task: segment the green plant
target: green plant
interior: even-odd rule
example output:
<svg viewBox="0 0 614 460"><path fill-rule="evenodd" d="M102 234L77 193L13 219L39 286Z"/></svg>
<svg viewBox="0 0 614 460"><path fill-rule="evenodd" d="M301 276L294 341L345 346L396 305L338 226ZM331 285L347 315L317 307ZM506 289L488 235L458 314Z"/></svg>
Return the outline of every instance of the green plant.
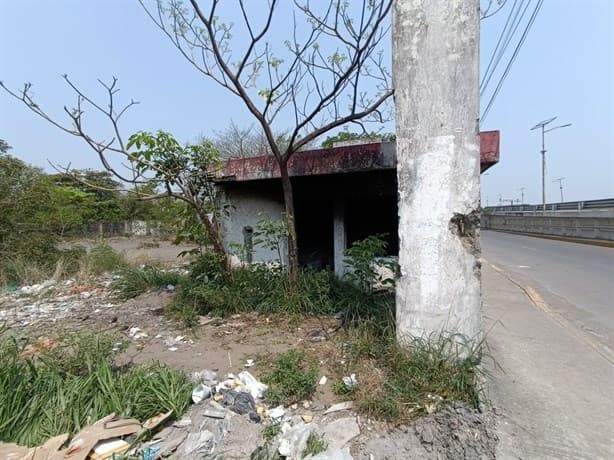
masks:
<svg viewBox="0 0 614 460"><path fill-rule="evenodd" d="M358 409L370 416L396 421L405 421L422 413L429 413L449 402L463 402L475 408L479 407L480 391L477 377L480 372L480 364L483 354L480 344L475 346L457 335L447 335L443 334L423 339L413 339L401 347L392 334L383 334L376 329L359 328L350 335L349 361L352 367L360 367L361 362L371 363L366 369L367 373L375 365L383 375L377 385L359 385L351 395L357 402Z"/></svg>
<svg viewBox="0 0 614 460"><path fill-rule="evenodd" d="M176 418L188 408L192 386L186 373L157 364L153 365L116 368L113 362L117 339L111 336L67 336L49 344L51 351L40 347L30 347L6 333L0 333L0 440L30 446L39 445L48 438L63 433L73 434L83 427L113 412L122 417L133 417L143 421L161 412L172 410Z"/></svg>
<svg viewBox="0 0 614 460"><path fill-rule="evenodd" d="M322 436L312 432L309 436L307 440L306 446L302 454L303 459L308 456L314 456L325 451L328 447L327 443Z"/></svg>
<svg viewBox="0 0 614 460"><path fill-rule="evenodd" d="M263 378L263 382L267 383L269 387L265 395L266 399L273 405L283 404L286 405L311 397L315 391L318 371L315 361L312 359L308 359L304 353L293 350L289 350L278 357L273 365L273 371Z"/></svg>
<svg viewBox="0 0 614 460"><path fill-rule="evenodd" d="M253 244L261 246L276 253L277 257L278 267L283 267L282 249L289 235L287 219L279 220L272 220L265 212L259 212L258 215L260 219L257 224L254 234L255 238Z"/></svg>
<svg viewBox="0 0 614 460"><path fill-rule="evenodd" d="M92 247L87 254L86 265L86 272L89 274L98 275L107 272L112 272L120 269L126 265L124 257L107 243L101 243Z"/></svg>
<svg viewBox="0 0 614 460"><path fill-rule="evenodd" d="M266 442L270 442L272 440L281 433L281 425L278 423L271 423L265 427L262 433L263 438Z"/></svg>
<svg viewBox="0 0 614 460"><path fill-rule="evenodd" d="M372 235L362 240L354 242L351 247L344 251L345 258L344 262L350 269L345 276L347 280L355 284L365 292L370 293L372 292L374 284L378 282L384 285L394 285L394 278L383 278L376 269L376 266L386 267L395 272L396 268L396 264L390 260L385 258L387 242L379 235Z"/></svg>
<svg viewBox="0 0 614 460"><path fill-rule="evenodd" d="M182 275L174 271L169 271L153 266L134 267L128 266L124 266L119 272L119 278L113 282L112 288L118 297L122 299L128 299L133 298L153 288L164 288L170 285L177 286L181 281Z"/></svg>

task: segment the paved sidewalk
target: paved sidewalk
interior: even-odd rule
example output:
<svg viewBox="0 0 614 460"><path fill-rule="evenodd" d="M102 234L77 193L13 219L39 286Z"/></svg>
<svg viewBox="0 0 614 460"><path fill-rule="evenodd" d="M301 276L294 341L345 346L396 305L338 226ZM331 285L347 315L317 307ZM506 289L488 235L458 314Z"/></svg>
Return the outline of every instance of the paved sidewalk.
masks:
<svg viewBox="0 0 614 460"><path fill-rule="evenodd" d="M484 328L491 354L502 369L486 362L492 374L488 389L488 395L497 411L500 441L497 459L601 459L614 458L614 364L608 355L601 352L581 330L557 316L555 312L537 296L530 299L527 293L532 294L531 286L517 283L504 272L495 270L484 260L483 269Z"/></svg>

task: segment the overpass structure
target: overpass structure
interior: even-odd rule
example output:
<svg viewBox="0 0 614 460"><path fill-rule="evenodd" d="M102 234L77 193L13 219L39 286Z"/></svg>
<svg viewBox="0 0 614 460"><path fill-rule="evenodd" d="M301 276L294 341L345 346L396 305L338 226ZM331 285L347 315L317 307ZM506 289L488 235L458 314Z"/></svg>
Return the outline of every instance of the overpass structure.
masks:
<svg viewBox="0 0 614 460"><path fill-rule="evenodd" d="M609 241L614 241L614 198L607 199L554 203L546 204L546 210L543 209L543 205L520 205L496 206L484 208L482 216L482 228L487 229L528 234Z"/></svg>

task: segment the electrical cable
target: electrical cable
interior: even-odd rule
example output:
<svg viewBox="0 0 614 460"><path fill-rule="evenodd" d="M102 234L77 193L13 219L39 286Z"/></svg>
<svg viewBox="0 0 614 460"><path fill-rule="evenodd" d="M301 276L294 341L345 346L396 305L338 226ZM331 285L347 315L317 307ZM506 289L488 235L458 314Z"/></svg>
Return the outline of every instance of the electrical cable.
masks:
<svg viewBox="0 0 614 460"><path fill-rule="evenodd" d="M524 31L505 70L500 79L498 84L489 101L480 120L482 122L485 120L508 74L531 28L543 3L543 0L538 0L538 3L535 8L530 19L526 26Z"/></svg>

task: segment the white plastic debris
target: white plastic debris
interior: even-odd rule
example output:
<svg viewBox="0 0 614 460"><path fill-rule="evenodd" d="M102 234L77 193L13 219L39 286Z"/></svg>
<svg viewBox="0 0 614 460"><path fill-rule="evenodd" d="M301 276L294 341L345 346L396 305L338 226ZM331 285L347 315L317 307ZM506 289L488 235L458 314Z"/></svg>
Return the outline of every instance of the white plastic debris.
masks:
<svg viewBox="0 0 614 460"><path fill-rule="evenodd" d="M327 378L326 376L322 376L320 380L319 381L319 385L324 385L326 384L328 379Z"/></svg>
<svg viewBox="0 0 614 460"><path fill-rule="evenodd" d="M254 360L252 359L247 359L245 364L244 367L249 368L249 367L253 367L255 364Z"/></svg>
<svg viewBox="0 0 614 460"><path fill-rule="evenodd" d="M345 386L348 390L352 390L356 388L358 385L358 381L356 377L356 374L352 374L349 376L343 376L342 380Z"/></svg>
<svg viewBox="0 0 614 460"><path fill-rule="evenodd" d="M264 394L268 387L264 384L260 382L252 375L247 371L242 371L238 376L239 382L247 389L254 399L263 398Z"/></svg>
<svg viewBox="0 0 614 460"><path fill-rule="evenodd" d="M128 332L129 337L130 337L136 340L148 337L148 334L140 329L139 327L131 327Z"/></svg>
<svg viewBox="0 0 614 460"><path fill-rule="evenodd" d="M353 402L351 401L347 401L339 403L333 405L324 412L325 415L331 413L349 409L353 408Z"/></svg>
<svg viewBox="0 0 614 460"><path fill-rule="evenodd" d="M306 424L302 422L288 429L285 425L286 430L282 429L283 433L280 438L278 450L279 454L289 459L300 459L307 444L307 441L310 435L316 428L316 424Z"/></svg>
<svg viewBox="0 0 614 460"><path fill-rule="evenodd" d="M194 388L192 392L192 399L195 404L198 404L211 396L211 388L203 384L200 384Z"/></svg>
<svg viewBox="0 0 614 460"><path fill-rule="evenodd" d="M282 406L278 406L268 411L268 414L270 418L273 423L279 423L285 414L285 410Z"/></svg>

